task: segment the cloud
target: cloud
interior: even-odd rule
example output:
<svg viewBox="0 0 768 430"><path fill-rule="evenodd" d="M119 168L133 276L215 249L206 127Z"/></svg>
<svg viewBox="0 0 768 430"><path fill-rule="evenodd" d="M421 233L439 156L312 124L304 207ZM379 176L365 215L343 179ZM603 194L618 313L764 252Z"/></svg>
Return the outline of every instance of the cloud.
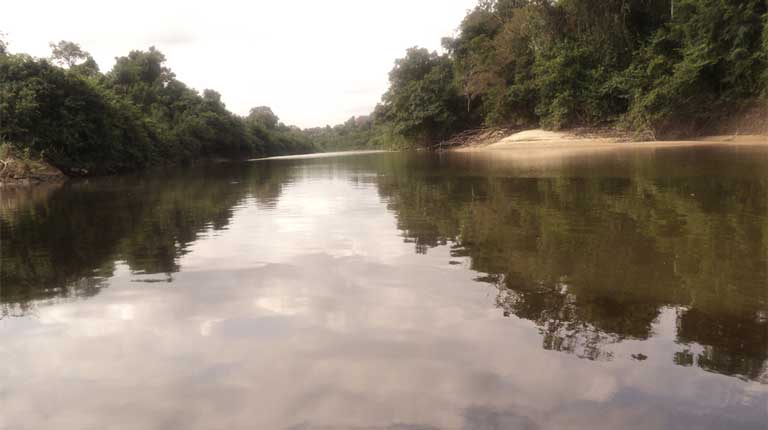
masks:
<svg viewBox="0 0 768 430"><path fill-rule="evenodd" d="M191 45L197 42L198 38L195 33L184 30L179 30L177 31L172 31L162 32L146 36L143 40L143 45L154 45L168 47Z"/></svg>

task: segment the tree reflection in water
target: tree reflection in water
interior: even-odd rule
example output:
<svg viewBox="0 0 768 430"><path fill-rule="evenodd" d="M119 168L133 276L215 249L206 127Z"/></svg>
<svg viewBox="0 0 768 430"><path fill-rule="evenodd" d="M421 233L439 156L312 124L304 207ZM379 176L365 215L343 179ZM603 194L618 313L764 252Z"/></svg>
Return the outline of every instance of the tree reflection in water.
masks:
<svg viewBox="0 0 768 430"><path fill-rule="evenodd" d="M0 307L1 317L27 315L37 306L96 295L121 261L137 274L158 275L145 280L168 282L179 269L178 260L203 233L227 228L236 208L251 201L264 210L274 208L285 186L313 169L374 186L396 218L398 228L419 255L439 246L449 246L454 260L464 258L480 280L497 288L496 304L504 314L532 321L542 333L542 348L569 353L591 360L612 360L611 345L627 340L646 340L654 337L653 327L665 307L676 312L677 364L768 383L768 177L768 161L764 154L744 160L743 155L712 149L689 149L578 159L552 166L532 166L528 163L492 163L480 157L459 154L438 156L393 154L204 166L151 174L70 183L45 193L34 191L4 194L0 224L2 240Z"/></svg>
<svg viewBox="0 0 768 430"><path fill-rule="evenodd" d="M476 171L488 163L459 160L460 168L448 172L451 162L435 163L444 174L434 175L435 168L400 169L408 174L387 175L379 182L379 190L398 219L398 226L420 254L432 247L451 243L453 257L468 257L472 269L484 274L477 279L498 288L497 303L504 313L536 322L543 337L542 347L593 359L612 359L606 346L627 339L645 340L653 336L652 327L664 306L677 309L677 342L681 343L680 364L695 364L705 370L768 382L768 179L765 155L746 167L725 154L706 148L696 155L700 163L718 174L711 176L690 161L686 171L682 151L616 160L591 161L588 166L566 166L551 175L528 171ZM685 345L695 343L702 345L704 351L693 357ZM610 171L619 160L627 169L601 177L601 172Z"/></svg>

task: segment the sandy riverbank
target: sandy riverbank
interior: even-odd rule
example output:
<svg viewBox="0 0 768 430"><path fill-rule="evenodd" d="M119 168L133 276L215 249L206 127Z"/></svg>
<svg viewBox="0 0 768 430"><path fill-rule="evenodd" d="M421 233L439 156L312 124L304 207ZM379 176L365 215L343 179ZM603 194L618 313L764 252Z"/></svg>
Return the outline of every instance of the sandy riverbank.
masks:
<svg viewBox="0 0 768 430"><path fill-rule="evenodd" d="M495 142L476 145L468 145L454 149L454 151L465 152L488 151L503 151L548 152L590 150L610 150L622 148L654 148L711 145L768 145L768 134L711 136L688 140L662 141L645 141L631 142L614 137L606 137L586 135L581 135L565 132L558 132L535 129L512 134Z"/></svg>

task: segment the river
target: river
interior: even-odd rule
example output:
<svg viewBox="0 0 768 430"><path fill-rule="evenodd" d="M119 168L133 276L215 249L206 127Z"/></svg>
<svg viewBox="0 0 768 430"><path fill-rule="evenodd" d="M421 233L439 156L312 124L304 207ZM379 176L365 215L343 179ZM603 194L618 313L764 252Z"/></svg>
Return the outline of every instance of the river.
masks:
<svg viewBox="0 0 768 430"><path fill-rule="evenodd" d="M505 158L486 153L368 153L278 159L184 167L2 192L0 211L2 254L0 273L0 429L290 429L294 430L365 429L764 429L768 420L768 147L710 145L680 148L649 148Z"/></svg>

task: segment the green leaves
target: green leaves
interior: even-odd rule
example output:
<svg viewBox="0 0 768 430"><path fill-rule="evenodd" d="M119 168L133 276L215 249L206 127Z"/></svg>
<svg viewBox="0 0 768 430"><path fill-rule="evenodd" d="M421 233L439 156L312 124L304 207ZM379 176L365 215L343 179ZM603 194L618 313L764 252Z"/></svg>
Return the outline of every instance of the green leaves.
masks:
<svg viewBox="0 0 768 430"><path fill-rule="evenodd" d="M677 0L675 19L655 33L653 39L645 46L638 50L633 64L628 71L634 85L634 92L626 121L632 128L639 128L641 123L657 135L670 133L676 123L685 122L693 128L704 127L720 114L756 98L765 87L765 75L768 63L760 54L760 38L765 36L760 17L766 13L766 3L760 0L733 3L714 0Z"/></svg>
<svg viewBox="0 0 768 430"><path fill-rule="evenodd" d="M202 95L177 80L171 70L165 66L165 56L154 48L144 51L132 51L128 56L118 58L114 68L106 75L102 75L91 57L72 42L61 42L55 47L55 56L70 69L57 67L46 60L38 60L26 55L0 55L0 135L22 151L44 153L47 160L64 171L73 174L102 174L134 170L152 165L167 164L204 157L244 157L315 151L313 145L303 136L277 122L277 117L266 107L257 108L257 112L270 114L262 130L228 111L217 92L207 89Z"/></svg>
<svg viewBox="0 0 768 430"><path fill-rule="evenodd" d="M45 60L36 60L26 55L10 55L0 59L0 79L4 96L0 109L0 115L4 120L0 128L0 133L20 149L40 153L44 152L48 161L66 171L83 170L106 173L139 167L146 164L146 147L150 146L137 112L98 84L75 73L71 73L52 65Z"/></svg>
<svg viewBox="0 0 768 430"><path fill-rule="evenodd" d="M267 129L275 129L279 122L279 118L272 112L271 108L265 106L253 107L255 108L250 109L247 121L260 124Z"/></svg>
<svg viewBox="0 0 768 430"><path fill-rule="evenodd" d="M482 0L463 20L455 37L443 39L446 56L413 48L396 65L390 76L390 89L384 96L386 119L403 136L427 144L450 132L482 125L565 127L587 126L618 122L636 131L661 136L675 124L691 124L690 130L700 129L714 118L763 94L768 94L768 4L763 0L732 2L717 0L675 0L673 20L670 0L652 0L640 2L617 0L563 0L556 2L520 0ZM435 85L442 80L426 79L440 61L452 66L452 86ZM463 98L460 109L456 109L455 95Z"/></svg>
<svg viewBox="0 0 768 430"><path fill-rule="evenodd" d="M85 51L76 43L62 40L61 42L55 43L51 42L49 45L52 51L52 57L53 61L61 66L71 68L80 62L90 58L90 55Z"/></svg>

